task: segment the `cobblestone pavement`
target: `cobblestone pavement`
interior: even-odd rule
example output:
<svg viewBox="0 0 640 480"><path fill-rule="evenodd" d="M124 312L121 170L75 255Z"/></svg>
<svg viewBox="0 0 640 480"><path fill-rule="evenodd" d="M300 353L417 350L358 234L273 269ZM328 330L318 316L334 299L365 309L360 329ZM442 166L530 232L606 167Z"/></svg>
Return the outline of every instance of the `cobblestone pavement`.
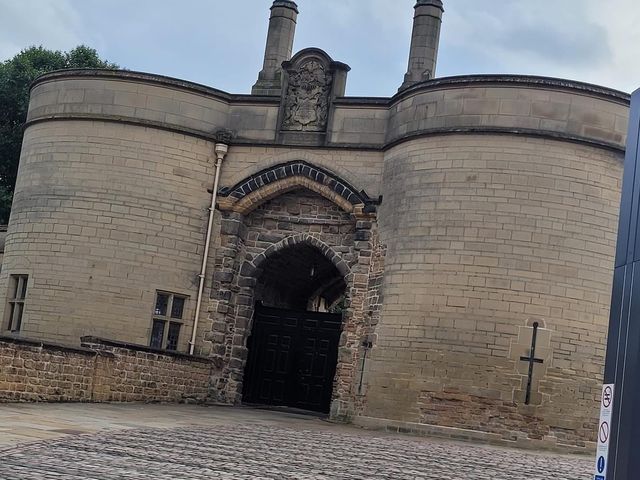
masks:
<svg viewBox="0 0 640 480"><path fill-rule="evenodd" d="M84 479L152 479L156 480L173 479L356 479L523 480L536 479L581 480L589 478L592 462L589 457L546 454L430 439L407 437L316 424L317 420L302 428L278 425L248 424L170 428L150 428L82 435L75 435L0 449L0 480Z"/></svg>

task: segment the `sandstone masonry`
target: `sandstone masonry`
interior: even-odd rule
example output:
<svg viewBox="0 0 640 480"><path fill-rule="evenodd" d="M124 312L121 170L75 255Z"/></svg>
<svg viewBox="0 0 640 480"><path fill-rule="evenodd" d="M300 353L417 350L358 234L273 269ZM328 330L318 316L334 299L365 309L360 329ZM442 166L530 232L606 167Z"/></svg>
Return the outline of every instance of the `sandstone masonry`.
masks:
<svg viewBox="0 0 640 480"><path fill-rule="evenodd" d="M534 76L480 75L431 79L435 66L442 1L422 0L418 4L407 83L391 98L345 97L348 67L317 48L289 52L298 11L294 1L275 1L265 62L253 95L233 94L176 79L130 71L64 71L43 76L33 84L22 155L0 277L4 308L1 330L12 339L0 342L0 390L5 400L160 401L208 400L234 405L242 403L257 306L343 315L333 365L318 367L317 377L336 368L329 382L331 419L417 432L445 429L449 434L584 448L593 446L605 348L623 158L629 111L628 94L584 83ZM300 360L303 347L312 350L315 344L291 345L291 336L275 334L265 340L270 348L262 362L293 376L310 374L320 358L316 349ZM207 266L199 318L195 318L202 260ZM527 362L535 327L537 333L536 362L530 378ZM210 251L204 252L212 194L215 198ZM159 337L173 353L144 349ZM213 152L222 144L229 149L222 162ZM268 397L274 382L258 384ZM300 382L288 385L288 395L302 388ZM59 343L66 347L40 347L40 342ZM219 173L219 188L213 192L215 171Z"/></svg>
<svg viewBox="0 0 640 480"><path fill-rule="evenodd" d="M203 402L208 394L207 384L212 372L216 370L215 363L208 359L156 351L142 347L90 337L83 338L82 347L72 347L1 337L0 345L0 402L21 402L25 401L52 402Z"/></svg>

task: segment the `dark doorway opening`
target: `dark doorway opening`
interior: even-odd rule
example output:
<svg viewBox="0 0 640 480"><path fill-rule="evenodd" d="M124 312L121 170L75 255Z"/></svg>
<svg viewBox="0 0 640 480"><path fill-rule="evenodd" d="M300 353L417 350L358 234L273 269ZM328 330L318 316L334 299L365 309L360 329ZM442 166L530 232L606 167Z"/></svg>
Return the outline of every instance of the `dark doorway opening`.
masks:
<svg viewBox="0 0 640 480"><path fill-rule="evenodd" d="M305 244L298 244L278 251L262 263L255 291L256 305L251 336L248 341L248 356L243 385L243 401L247 403L291 407L325 413L329 411L337 362L338 346L342 324L341 310L346 286L344 279L333 264L315 247Z"/></svg>
<svg viewBox="0 0 640 480"><path fill-rule="evenodd" d="M249 358L245 372L244 401L250 403L291 407L319 412L328 413L330 404L337 359L337 350L342 320L341 314L334 314L311 312L300 312L258 306L256 310L252 334L249 340Z"/></svg>

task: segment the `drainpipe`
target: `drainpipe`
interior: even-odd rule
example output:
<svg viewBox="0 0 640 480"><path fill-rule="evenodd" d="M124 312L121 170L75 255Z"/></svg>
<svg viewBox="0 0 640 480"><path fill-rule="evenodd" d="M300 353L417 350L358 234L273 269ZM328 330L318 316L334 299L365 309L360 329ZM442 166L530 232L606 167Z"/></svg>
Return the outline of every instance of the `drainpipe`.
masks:
<svg viewBox="0 0 640 480"><path fill-rule="evenodd" d="M201 271L199 275L199 286L191 339L189 343L189 354L193 356L194 352L199 316L201 309L202 299L206 276L206 269L208 260L214 217L217 194L222 163L228 151L228 144L222 143L215 143L214 152L216 156L215 174L208 221L206 238L202 261Z"/></svg>

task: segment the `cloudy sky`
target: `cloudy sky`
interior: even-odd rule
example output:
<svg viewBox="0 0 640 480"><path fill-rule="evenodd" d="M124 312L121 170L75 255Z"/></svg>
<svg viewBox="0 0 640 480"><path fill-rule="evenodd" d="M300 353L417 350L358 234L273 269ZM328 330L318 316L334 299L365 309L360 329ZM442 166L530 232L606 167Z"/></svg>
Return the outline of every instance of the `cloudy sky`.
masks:
<svg viewBox="0 0 640 480"><path fill-rule="evenodd" d="M81 43L96 48L102 57L129 69L157 73L202 83L235 93L249 93L261 65L271 0L0 0L0 60L5 60L29 45L42 45L47 48L68 50ZM568 78L600 84L629 92L640 86L640 0L444 0L446 8L437 76L479 73L522 73ZM295 46L295 51L310 46L323 47L333 58L351 65L348 87L348 95L390 96L396 91L406 70L414 0L297 0L300 8Z"/></svg>

